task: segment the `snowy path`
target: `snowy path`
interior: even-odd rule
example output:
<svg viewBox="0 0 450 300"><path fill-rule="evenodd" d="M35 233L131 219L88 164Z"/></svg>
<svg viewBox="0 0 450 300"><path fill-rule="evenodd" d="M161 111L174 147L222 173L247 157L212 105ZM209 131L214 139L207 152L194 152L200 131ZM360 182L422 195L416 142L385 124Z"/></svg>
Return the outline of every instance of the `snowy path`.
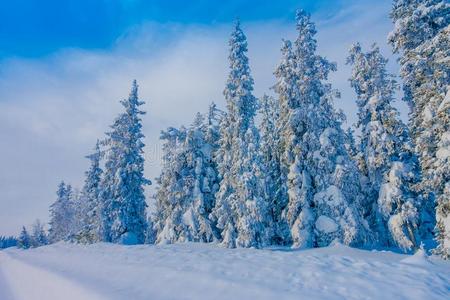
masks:
<svg viewBox="0 0 450 300"><path fill-rule="evenodd" d="M47 300L58 299L206 299L412 299L450 299L450 264L437 259L428 259L420 255L408 256L385 252L370 252L339 246L301 251L238 249L224 249L213 245L193 244L158 246L124 246L105 244L82 246L63 243L26 251L10 249L0 253L0 300L43 299Z"/></svg>
<svg viewBox="0 0 450 300"><path fill-rule="evenodd" d="M52 299L79 300L79 299L94 300L102 300L106 298L86 289L74 282L40 268L35 267L10 257L8 254L0 252L0 299L7 300Z"/></svg>

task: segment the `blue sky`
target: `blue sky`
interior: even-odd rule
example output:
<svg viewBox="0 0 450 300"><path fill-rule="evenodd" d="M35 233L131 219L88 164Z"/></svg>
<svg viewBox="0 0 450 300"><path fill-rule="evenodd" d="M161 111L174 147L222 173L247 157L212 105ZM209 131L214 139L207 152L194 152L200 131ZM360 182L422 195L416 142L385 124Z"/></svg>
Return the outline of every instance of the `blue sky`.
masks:
<svg viewBox="0 0 450 300"><path fill-rule="evenodd" d="M352 1L334 0L315 0L243 1L234 0L226 1L210 1L206 0L192 1L184 1L180 0L170 1L156 0L150 1L138 0L16 0L14 1L3 1L0 11L0 57L18 56L35 57L49 54L62 48L73 47L88 49L96 49L109 48L115 43L116 39L132 28L148 21L165 23L169 22L185 24L200 24L213 25L219 23L227 23L238 17L246 21L275 20L289 20L295 10L300 7L313 13L320 12L331 15Z"/></svg>
<svg viewBox="0 0 450 300"><path fill-rule="evenodd" d="M281 39L295 39L294 11L299 7L311 11L318 30L318 52L338 64L338 71L329 77L333 87L341 90L342 98L335 101L336 106L347 114L347 127L356 121L355 96L348 83L351 69L344 64L348 49L353 42L360 41L365 49L375 41L379 44L383 53L390 59L389 70L396 75L398 67L385 38L392 28L388 15L391 1L348 0L333 1L171 1L141 1L137 0L45 1L18 0L2 2L0 12L0 191L0 234L17 234L21 225L29 225L37 218L47 222L49 205L54 201L57 184L62 180L81 188L83 181L83 173L88 167L88 161L84 158L107 129L120 109L119 100L127 96L133 79L138 79L141 98L146 101L144 121L146 176L152 179L159 175L162 152L158 133L169 126L178 126L191 123L196 112L205 112L210 102L215 101L220 107L224 107L223 90L227 75L227 42L232 23L236 17L240 18L242 26L248 37L250 65L255 82L255 96L273 92L270 88L274 83L273 72L280 58ZM405 117L405 105L398 101L397 104ZM154 186L145 191L150 195Z"/></svg>

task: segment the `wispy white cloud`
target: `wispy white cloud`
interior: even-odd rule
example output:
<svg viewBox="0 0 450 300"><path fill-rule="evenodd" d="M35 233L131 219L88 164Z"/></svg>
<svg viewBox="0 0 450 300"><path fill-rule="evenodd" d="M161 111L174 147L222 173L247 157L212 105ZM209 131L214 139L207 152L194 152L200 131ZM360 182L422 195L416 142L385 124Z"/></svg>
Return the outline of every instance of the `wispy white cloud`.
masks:
<svg viewBox="0 0 450 300"><path fill-rule="evenodd" d="M46 220L49 205L54 199L54 191L61 178L80 187L83 173L88 166L84 155L88 154L97 138L101 138L116 114L120 111L119 99L127 97L132 79L138 79L141 98L147 102L144 109L148 112L144 119L144 132L146 136L146 175L152 179L159 174L159 131L167 127L190 123L196 111L205 111L212 100L224 107L222 92L227 77L227 42L230 24L207 26L182 26L178 24L147 23L132 29L118 40L114 48L102 51L87 51L79 49L67 49L39 60L11 59L0 62L0 186L2 193L0 200L0 233L16 233L21 224L29 224L36 217ZM346 81L351 71L344 64L347 51L351 43L358 40L367 45L377 41L387 55L391 51L385 46L385 38L391 26L387 16L389 5L373 7L368 4L361 5L356 4L325 20L322 15L313 16L318 25L319 51L331 60L338 62L339 71L331 77L333 84L342 91L343 98L336 103L348 114L350 123L355 120L354 97ZM249 39L249 51L250 61L256 84L255 93L260 96L274 84L273 71L279 60L279 49L282 38L295 39L295 24L278 21L246 23L242 23ZM391 69L396 70L396 64L392 60Z"/></svg>

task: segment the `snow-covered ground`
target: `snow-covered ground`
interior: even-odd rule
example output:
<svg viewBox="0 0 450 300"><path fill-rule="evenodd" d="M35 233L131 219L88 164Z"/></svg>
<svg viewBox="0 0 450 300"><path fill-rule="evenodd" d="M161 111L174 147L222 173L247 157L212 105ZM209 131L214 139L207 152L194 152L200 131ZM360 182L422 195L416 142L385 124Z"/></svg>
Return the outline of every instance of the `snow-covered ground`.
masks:
<svg viewBox="0 0 450 300"><path fill-rule="evenodd" d="M85 246L60 243L54 245L28 250L8 249L0 252L0 300L24 299L28 300L77 299L125 299L129 300L146 299L328 299L450 299L450 264L437 258L429 258L421 253L411 256L385 252L366 251L353 249L339 245L326 248L298 251L269 249L265 250L245 249L225 249L214 245L200 244L183 244L160 246L124 246L109 244Z"/></svg>

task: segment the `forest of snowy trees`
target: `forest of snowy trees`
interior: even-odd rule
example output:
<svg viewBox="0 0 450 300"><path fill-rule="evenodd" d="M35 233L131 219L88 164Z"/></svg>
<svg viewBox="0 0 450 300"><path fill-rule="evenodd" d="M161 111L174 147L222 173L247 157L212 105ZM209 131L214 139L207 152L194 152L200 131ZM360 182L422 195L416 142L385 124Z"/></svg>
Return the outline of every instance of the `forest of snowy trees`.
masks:
<svg viewBox="0 0 450 300"><path fill-rule="evenodd" d="M105 138L98 140L89 158L91 167L86 171L84 186L78 191L62 181L58 187L56 200L50 207L49 231L45 232L43 224L37 221L30 232L24 227L18 239L18 245L27 248L65 240L82 243L108 242L126 244L196 242L214 242L230 248L279 245L297 248L324 247L336 242L359 248L385 248L408 252L424 247L448 260L450 254L450 5L446 0L394 0L390 16L395 26L387 39L394 52L399 55L400 78L396 78L386 70L387 60L376 45L364 50L356 40L349 50L347 62L352 69L349 83L355 92L358 111L357 123L351 128L344 130L345 115L334 107L334 99L339 98L339 93L329 84L328 77L338 66L317 53L316 28L309 14L301 10L296 13L297 38L293 41L282 40L280 61L274 72L273 96L255 97L253 90L254 83L249 64L247 39L239 22L235 22L229 41L229 72L224 91L226 110L220 110L213 102L204 114L196 113L190 126L170 127L160 133L164 143L161 175L155 179L156 193L149 201L154 201L155 210L148 211L143 189L152 182L144 177L144 163L141 100L138 95L138 84L134 81L128 98L122 101L123 111L113 122ZM410 107L409 122L403 123L394 105L396 90L403 89L403 99Z"/></svg>

